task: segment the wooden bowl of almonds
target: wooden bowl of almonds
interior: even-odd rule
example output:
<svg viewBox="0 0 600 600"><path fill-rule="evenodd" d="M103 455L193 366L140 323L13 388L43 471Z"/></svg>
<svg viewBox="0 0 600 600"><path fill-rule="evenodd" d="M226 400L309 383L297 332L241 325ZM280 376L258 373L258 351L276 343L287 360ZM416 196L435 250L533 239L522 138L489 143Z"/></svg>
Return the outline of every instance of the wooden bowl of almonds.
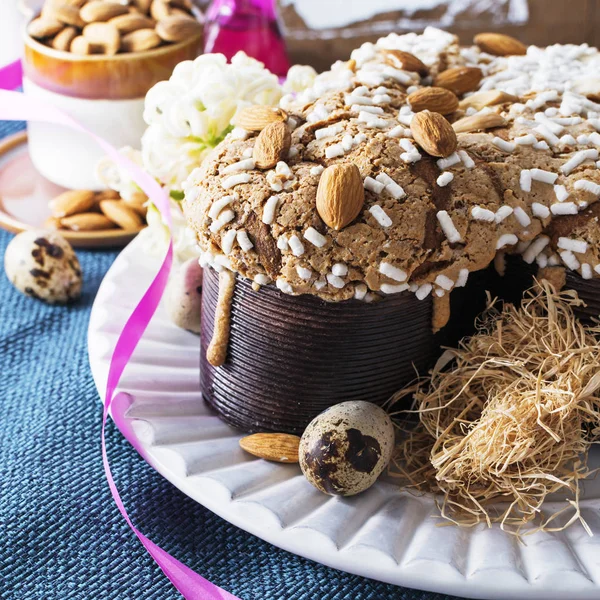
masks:
<svg viewBox="0 0 600 600"><path fill-rule="evenodd" d="M138 147L145 128L143 117L144 98L148 90L157 83L168 78L176 65L182 61L194 59L202 51L202 25L198 20L189 0L131 0L127 3L117 3L106 0L46 0L41 12L26 25L24 36L24 92L63 109L89 129L117 147L128 146ZM90 136L66 128L40 123L29 123L29 142L32 161L41 174L54 183L72 189L99 189L93 169L103 153Z"/></svg>

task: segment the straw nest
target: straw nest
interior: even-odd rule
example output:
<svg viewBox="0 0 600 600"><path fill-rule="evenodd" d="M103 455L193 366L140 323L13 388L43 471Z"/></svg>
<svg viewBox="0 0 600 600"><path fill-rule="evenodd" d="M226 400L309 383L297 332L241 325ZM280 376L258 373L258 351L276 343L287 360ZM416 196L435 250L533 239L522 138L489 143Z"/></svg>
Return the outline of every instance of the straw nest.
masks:
<svg viewBox="0 0 600 600"><path fill-rule="evenodd" d="M442 516L451 522L465 526L498 522L507 531L520 534L526 524L533 523L526 531L562 529L579 519L588 530L579 513L580 482L592 474L587 465L588 450L600 432L600 363L597 342L600 325L584 325L573 315L573 307L582 304L574 291L558 292L544 280L528 292L520 308L510 305L499 308L491 303L478 322L476 335L461 342L458 349L446 350L427 379L395 395L391 401L391 410L398 427L404 430L403 442L397 447L391 474L416 490L436 492ZM540 510L545 498L556 491L569 503L553 514ZM414 394L413 411L394 411L395 405L409 394ZM407 431L406 413L418 414L419 421L416 427Z"/></svg>

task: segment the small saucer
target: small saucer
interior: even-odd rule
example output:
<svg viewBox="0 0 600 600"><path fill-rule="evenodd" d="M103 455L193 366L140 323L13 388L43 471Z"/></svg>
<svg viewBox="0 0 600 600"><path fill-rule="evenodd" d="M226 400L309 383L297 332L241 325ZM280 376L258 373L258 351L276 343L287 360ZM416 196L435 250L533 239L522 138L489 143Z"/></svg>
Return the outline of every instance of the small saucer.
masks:
<svg viewBox="0 0 600 600"><path fill-rule="evenodd" d="M26 131L4 138L0 143L0 227L14 233L34 228L43 228L43 223L50 215L49 200L67 190L50 182L36 171L29 157ZM116 229L99 231L78 231L60 230L60 234L75 247L87 248L106 247L123 247L133 239L138 232Z"/></svg>

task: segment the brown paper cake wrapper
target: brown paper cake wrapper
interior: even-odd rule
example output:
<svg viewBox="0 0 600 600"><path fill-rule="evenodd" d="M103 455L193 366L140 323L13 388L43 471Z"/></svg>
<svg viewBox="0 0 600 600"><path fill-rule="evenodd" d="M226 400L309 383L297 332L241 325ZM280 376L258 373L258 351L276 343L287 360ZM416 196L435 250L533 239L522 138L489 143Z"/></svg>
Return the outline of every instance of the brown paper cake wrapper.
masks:
<svg viewBox="0 0 600 600"><path fill-rule="evenodd" d="M391 295L373 303L352 300L331 304L311 295L294 296L283 294L273 286L265 286L254 292L250 280L237 278L231 309L231 328L226 364L215 368L206 361L206 351L212 337L218 294L218 274L208 267L204 272L202 304L201 359L201 387L204 398L226 422L245 431L271 431L301 434L312 418L333 404L350 400L367 400L381 405L395 392L414 379L418 373L424 374L440 353L440 347L458 334L454 329L432 334L432 297L420 301L410 292ZM465 301L465 294L454 303Z"/></svg>
<svg viewBox="0 0 600 600"><path fill-rule="evenodd" d="M537 264L528 264L518 255L506 256L506 268L504 276L500 276L494 271L490 276L492 293L502 300L518 304L521 300L525 291L531 287L538 272ZM584 279L576 272L566 269L566 279L565 288L575 290L578 294L579 298L585 302L585 306L575 307L574 312L579 319L589 322L593 318L600 318L600 279L595 278L588 280Z"/></svg>

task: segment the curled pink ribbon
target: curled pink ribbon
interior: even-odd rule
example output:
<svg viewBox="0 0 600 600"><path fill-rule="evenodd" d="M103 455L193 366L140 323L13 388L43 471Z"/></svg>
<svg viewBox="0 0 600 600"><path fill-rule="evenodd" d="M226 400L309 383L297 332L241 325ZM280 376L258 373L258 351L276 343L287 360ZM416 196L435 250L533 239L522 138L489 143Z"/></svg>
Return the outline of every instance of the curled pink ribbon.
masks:
<svg viewBox="0 0 600 600"><path fill-rule="evenodd" d="M154 279L133 311L119 335L110 363L105 396L101 436L103 465L111 494L121 514L146 549L180 593L188 600L240 600L213 584L190 569L150 540L134 526L123 504L111 472L106 449L105 428L111 406L115 404L112 414L113 419L121 431L128 431L123 412L115 409L128 404L126 394L116 392L121 376L145 330L157 309L167 282L173 259L173 243L170 237L167 253ZM40 121L69 127L91 135L114 162L128 171L132 178L159 210L170 230L172 224L169 201L160 185L137 165L121 154L107 142L55 107L13 90L22 84L21 62L17 61L0 70L0 120L15 121ZM130 442L140 451L136 440L127 435Z"/></svg>

